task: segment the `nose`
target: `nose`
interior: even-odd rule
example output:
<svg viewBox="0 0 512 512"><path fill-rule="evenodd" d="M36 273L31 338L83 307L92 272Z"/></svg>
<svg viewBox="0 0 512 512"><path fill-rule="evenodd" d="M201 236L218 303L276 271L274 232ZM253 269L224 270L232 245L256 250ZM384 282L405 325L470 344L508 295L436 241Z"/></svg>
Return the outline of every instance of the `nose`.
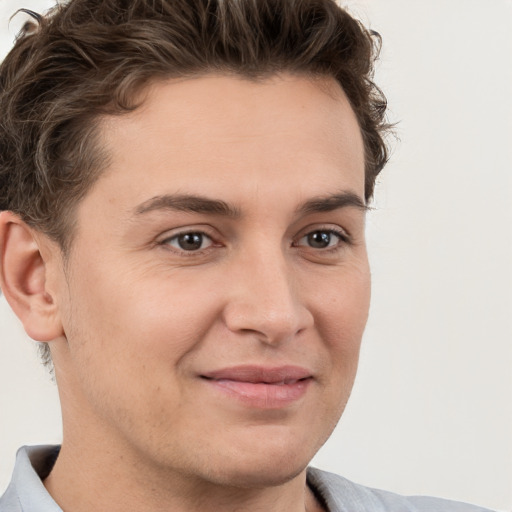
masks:
<svg viewBox="0 0 512 512"><path fill-rule="evenodd" d="M292 264L286 261L286 257L279 251L275 251L276 254L271 255L267 252L244 259L232 267L229 280L230 297L224 309L224 322L231 331L244 334L251 334L263 342L270 345L280 344L293 338L313 325L314 317L301 296L301 286Z"/></svg>

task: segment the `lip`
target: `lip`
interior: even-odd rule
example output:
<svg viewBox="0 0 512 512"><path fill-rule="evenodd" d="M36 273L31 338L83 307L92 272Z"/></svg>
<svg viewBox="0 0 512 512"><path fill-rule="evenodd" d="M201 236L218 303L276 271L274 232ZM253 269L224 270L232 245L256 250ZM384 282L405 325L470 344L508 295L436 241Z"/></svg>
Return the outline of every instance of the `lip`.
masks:
<svg viewBox="0 0 512 512"><path fill-rule="evenodd" d="M292 365L276 367L269 367L250 365L242 365L213 371L205 373L200 376L210 387L224 396L250 407L260 409L280 409L291 405L300 400L305 394L313 379L313 373L302 367Z"/></svg>

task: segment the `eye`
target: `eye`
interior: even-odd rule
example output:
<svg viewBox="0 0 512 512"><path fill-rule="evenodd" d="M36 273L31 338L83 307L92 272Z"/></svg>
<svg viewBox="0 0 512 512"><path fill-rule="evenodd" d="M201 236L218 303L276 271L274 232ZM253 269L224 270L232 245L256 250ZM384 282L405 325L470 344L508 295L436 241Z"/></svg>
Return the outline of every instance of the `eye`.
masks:
<svg viewBox="0 0 512 512"><path fill-rule="evenodd" d="M213 243L212 238L201 232L187 232L185 233L181 233L165 240L163 243L180 250L189 252L198 251L210 247Z"/></svg>
<svg viewBox="0 0 512 512"><path fill-rule="evenodd" d="M343 233L333 230L318 230L308 233L300 238L297 244L299 246L308 246L314 249L325 249L334 248L340 245L340 242L345 242L347 238Z"/></svg>

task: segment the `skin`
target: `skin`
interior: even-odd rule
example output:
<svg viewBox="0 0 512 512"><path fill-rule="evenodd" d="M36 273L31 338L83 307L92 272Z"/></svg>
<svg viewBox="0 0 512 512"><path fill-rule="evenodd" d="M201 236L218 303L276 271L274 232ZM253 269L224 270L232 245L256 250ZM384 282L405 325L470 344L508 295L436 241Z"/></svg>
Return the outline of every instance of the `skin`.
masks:
<svg viewBox="0 0 512 512"><path fill-rule="evenodd" d="M62 405L64 432L61 454L45 485L63 510L156 511L310 511L322 509L305 484L305 467L333 430L347 402L356 372L359 350L369 306L370 280L364 234L364 151L357 120L342 90L332 79L285 75L254 82L226 75L154 83L145 92L144 104L134 113L101 121L103 141L110 156L109 166L77 208L76 232L67 262L54 244L7 212L0 217L3 257L2 288L32 337L50 343ZM274 388L261 401L248 401L213 384L203 376L223 368L249 364L269 368L291 365L308 370L306 390L295 399L276 404ZM179 194L224 202L231 212L190 211L190 200L173 209L165 197ZM197 233L199 245L183 245L185 233Z"/></svg>

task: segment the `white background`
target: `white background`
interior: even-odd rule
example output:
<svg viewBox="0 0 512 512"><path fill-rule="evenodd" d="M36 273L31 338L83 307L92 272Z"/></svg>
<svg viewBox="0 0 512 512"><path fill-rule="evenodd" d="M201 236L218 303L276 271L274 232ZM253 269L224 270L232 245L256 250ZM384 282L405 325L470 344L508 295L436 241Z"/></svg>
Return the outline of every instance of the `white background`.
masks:
<svg viewBox="0 0 512 512"><path fill-rule="evenodd" d="M334 435L315 459L315 464L365 484L407 494L432 494L477 503L499 510L512 510L512 55L512 0L355 0L344 3L366 24L381 33L385 42L376 79L387 95L400 140L379 182L374 211L369 216L368 235L373 274L373 299L370 319L364 340L359 374L350 403ZM39 365L33 346L0 298L0 491L7 486L17 447L23 444L60 442L60 420L56 389ZM8 16L21 6L20 0L0 0L0 50L4 55L13 40L6 27ZM23 0L22 5L40 11L52 4L50 0Z"/></svg>

